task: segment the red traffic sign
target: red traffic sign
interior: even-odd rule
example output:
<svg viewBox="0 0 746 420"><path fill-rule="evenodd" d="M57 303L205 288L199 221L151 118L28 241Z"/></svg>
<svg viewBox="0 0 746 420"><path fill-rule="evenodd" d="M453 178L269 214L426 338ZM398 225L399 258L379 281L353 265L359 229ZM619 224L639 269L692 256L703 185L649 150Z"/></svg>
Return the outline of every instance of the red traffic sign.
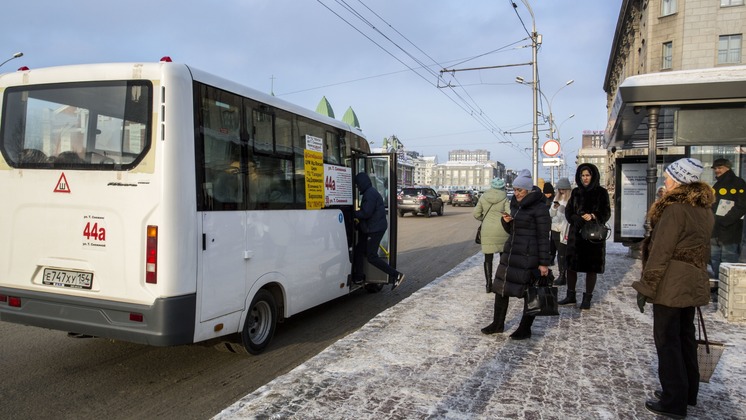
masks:
<svg viewBox="0 0 746 420"><path fill-rule="evenodd" d="M544 144L542 148L543 153L547 156L552 157L557 155L560 151L560 143L556 140L552 139L548 139Z"/></svg>

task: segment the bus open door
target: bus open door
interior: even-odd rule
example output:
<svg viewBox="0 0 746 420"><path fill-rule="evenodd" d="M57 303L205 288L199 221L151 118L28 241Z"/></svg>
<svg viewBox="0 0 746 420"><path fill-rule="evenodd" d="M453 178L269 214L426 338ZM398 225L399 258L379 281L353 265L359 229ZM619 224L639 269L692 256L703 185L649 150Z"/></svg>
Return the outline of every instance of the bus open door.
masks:
<svg viewBox="0 0 746 420"><path fill-rule="evenodd" d="M360 172L367 173L372 183L372 187L376 189L382 196L386 210L386 217L388 226L378 249L378 255L389 263L391 267L396 268L397 258L397 241L396 194L397 188L396 153L382 153L379 154L356 155L352 166L354 175ZM388 274L373 266L366 259L363 264L363 273L364 277L363 286L370 292L380 291L384 285L390 283ZM354 191L354 207L357 211L360 207L361 197L360 192L355 184ZM353 234L353 244L357 245L363 234L356 228ZM351 278L357 277L361 273L355 273L355 264L353 264ZM357 286L351 282L351 287L359 287Z"/></svg>

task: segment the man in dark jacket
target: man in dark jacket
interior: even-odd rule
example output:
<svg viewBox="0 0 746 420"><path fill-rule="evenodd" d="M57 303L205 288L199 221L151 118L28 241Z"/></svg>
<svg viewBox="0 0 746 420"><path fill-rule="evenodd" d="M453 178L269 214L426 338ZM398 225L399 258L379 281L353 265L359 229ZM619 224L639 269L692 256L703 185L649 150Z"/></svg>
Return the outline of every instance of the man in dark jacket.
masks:
<svg viewBox="0 0 746 420"><path fill-rule="evenodd" d="M354 283L363 283L364 257L373 266L388 274L389 281L392 285L392 290L399 286L404 280L404 274L391 267L385 260L378 255L378 250L382 239L388 227L388 223L386 219L386 211L382 196L373 186L367 173L361 172L355 176L355 182L362 196L360 207L354 214L360 233L355 249L354 258Z"/></svg>
<svg viewBox="0 0 746 420"><path fill-rule="evenodd" d="M738 262L743 229L743 217L746 212L746 181L740 178L731 170L732 164L728 159L721 158L714 161L712 166L717 180L713 187L716 200L712 208L715 216L715 224L712 232L711 247L711 265L716 277L719 277L719 269L721 262Z"/></svg>

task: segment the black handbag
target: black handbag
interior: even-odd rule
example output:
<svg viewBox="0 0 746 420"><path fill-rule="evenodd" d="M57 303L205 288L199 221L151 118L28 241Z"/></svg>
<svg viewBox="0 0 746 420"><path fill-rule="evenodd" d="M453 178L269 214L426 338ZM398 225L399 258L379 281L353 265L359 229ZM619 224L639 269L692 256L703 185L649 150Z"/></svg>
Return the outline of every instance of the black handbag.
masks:
<svg viewBox="0 0 746 420"><path fill-rule="evenodd" d="M559 315L557 294L558 296L558 288L553 285L554 277L550 269L548 274L537 279L529 286L526 292L526 303L524 311L525 315L532 316L557 316Z"/></svg>
<svg viewBox="0 0 746 420"><path fill-rule="evenodd" d="M607 240L610 232L610 228L594 219L590 221L585 223L581 228L581 236L584 240L592 242L603 242Z"/></svg>

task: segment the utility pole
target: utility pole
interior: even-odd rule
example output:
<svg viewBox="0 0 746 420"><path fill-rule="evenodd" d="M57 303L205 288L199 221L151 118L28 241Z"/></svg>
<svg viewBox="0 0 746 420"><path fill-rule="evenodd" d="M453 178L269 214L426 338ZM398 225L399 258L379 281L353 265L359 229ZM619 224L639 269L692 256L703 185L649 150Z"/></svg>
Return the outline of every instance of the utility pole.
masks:
<svg viewBox="0 0 746 420"><path fill-rule="evenodd" d="M532 18L532 30L531 34L532 46L532 67L533 79L532 84L533 94L532 139L533 152L532 153L532 177L534 186L538 183L539 153L538 116L538 97L539 93L538 86L538 66L537 62L538 54L538 47L541 43L541 35L537 34L534 14L527 0L521 0L527 8Z"/></svg>

